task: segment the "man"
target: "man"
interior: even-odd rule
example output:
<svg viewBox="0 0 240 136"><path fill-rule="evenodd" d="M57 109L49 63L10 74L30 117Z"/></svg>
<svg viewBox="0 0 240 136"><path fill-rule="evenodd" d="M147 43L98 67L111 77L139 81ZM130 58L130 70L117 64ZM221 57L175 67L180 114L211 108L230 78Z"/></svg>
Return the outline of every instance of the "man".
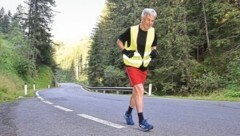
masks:
<svg viewBox="0 0 240 136"><path fill-rule="evenodd" d="M125 112L124 117L128 125L134 125L134 121L132 119L132 111L135 106L138 114L139 122L139 127L144 131L148 131L153 129L153 125L149 124L145 118L144 120L143 111L143 103L144 87L144 83L146 79L148 66L151 60L155 58L158 54L156 48L157 42L157 38L154 27L152 27L157 16L156 11L150 8L147 8L142 11L140 24L129 28L122 34L118 37L117 44L121 51L123 55L123 61L125 65L125 69L130 81L131 86L133 87L132 94L130 100L130 104L127 111Z"/></svg>

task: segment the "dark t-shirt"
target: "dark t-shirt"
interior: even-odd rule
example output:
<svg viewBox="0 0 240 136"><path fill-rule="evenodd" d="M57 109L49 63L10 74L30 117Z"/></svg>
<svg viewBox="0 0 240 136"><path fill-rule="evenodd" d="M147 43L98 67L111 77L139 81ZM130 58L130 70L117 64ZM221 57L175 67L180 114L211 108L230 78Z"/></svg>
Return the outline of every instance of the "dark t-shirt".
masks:
<svg viewBox="0 0 240 136"><path fill-rule="evenodd" d="M140 29L140 25L139 28L139 30L137 38L137 49L141 56L143 57L144 55L145 48L147 36L147 31L144 31ZM124 45L126 41L128 44L128 46L130 46L131 40L130 28L128 28L125 32L118 37L118 39L122 41L123 43ZM157 37L155 32L154 42L153 40L152 47L157 45ZM143 65L139 68L144 71L148 68L143 67Z"/></svg>

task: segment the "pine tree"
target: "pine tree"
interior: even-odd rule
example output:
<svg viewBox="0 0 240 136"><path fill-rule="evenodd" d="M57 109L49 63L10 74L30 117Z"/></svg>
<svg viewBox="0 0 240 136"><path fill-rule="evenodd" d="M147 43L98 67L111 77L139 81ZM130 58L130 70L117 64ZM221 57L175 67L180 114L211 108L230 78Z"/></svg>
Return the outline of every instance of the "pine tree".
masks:
<svg viewBox="0 0 240 136"><path fill-rule="evenodd" d="M52 36L50 30L51 32L50 24L52 23L52 19L54 15L51 7L56 5L54 0L29 0L27 4L28 4L29 7L28 12L28 21L26 22L27 26L27 32L29 40L29 44L32 50L31 55L32 61L36 64L45 64L49 66L54 67L54 62L52 57L53 51L51 44L52 44L52 40L51 38Z"/></svg>
<svg viewBox="0 0 240 136"><path fill-rule="evenodd" d="M4 34L8 34L9 30L10 30L11 16L11 12L9 11L8 10L8 14L6 14L4 8L2 7L0 11L0 31Z"/></svg>

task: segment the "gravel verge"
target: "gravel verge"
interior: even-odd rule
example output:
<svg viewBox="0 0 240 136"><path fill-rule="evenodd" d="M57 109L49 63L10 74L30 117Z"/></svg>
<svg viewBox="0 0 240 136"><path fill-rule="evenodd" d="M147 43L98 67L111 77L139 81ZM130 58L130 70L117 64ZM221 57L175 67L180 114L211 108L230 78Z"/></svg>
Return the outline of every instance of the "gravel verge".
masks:
<svg viewBox="0 0 240 136"><path fill-rule="evenodd" d="M17 129L14 123L13 124L14 117L15 117L13 112L12 112L14 108L17 104L18 103L12 102L10 103L0 103L0 136L17 136L16 132L17 130Z"/></svg>

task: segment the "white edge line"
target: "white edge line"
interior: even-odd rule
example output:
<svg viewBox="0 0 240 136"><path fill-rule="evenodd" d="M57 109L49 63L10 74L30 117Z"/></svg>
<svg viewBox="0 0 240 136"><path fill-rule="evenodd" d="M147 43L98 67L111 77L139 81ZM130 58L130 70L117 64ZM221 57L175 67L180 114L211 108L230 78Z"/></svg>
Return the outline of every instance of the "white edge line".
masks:
<svg viewBox="0 0 240 136"><path fill-rule="evenodd" d="M104 120L91 116L84 114L78 114L78 116L82 116L81 117L89 119L99 123L107 125L112 127L120 129L125 127L124 126L117 124Z"/></svg>
<svg viewBox="0 0 240 136"><path fill-rule="evenodd" d="M44 101L44 100L39 94L37 90L36 94L37 98L43 101Z"/></svg>
<svg viewBox="0 0 240 136"><path fill-rule="evenodd" d="M42 101L47 104L52 105L53 103L49 101L44 101L46 100Z"/></svg>
<svg viewBox="0 0 240 136"><path fill-rule="evenodd" d="M72 110L58 105L54 105L54 107L64 111L71 112Z"/></svg>

